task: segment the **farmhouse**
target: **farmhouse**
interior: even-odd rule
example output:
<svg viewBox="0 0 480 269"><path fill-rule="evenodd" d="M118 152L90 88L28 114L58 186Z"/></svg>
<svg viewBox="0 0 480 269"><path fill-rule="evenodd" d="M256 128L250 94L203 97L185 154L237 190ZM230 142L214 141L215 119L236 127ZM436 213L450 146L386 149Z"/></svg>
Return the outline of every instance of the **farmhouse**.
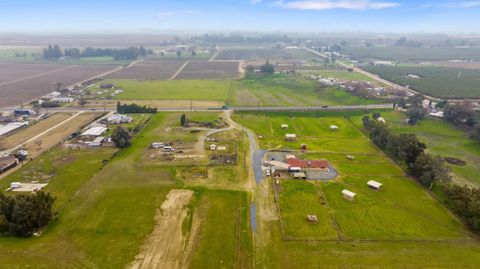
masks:
<svg viewBox="0 0 480 269"><path fill-rule="evenodd" d="M342 190L343 197L348 200L353 200L355 198L356 194L357 193L354 193L348 190L344 189L345 190Z"/></svg>
<svg viewBox="0 0 480 269"><path fill-rule="evenodd" d="M114 124L129 123L132 121L132 117L126 115L120 114L115 114L107 118L107 122L110 124Z"/></svg>
<svg viewBox="0 0 480 269"><path fill-rule="evenodd" d="M329 170L328 166L328 162L325 160L302 160L294 158L289 158L291 159L287 159L287 164L291 167L298 167L302 169L316 170L327 171Z"/></svg>
<svg viewBox="0 0 480 269"><path fill-rule="evenodd" d="M285 140L288 141L296 141L297 137L296 134L285 134Z"/></svg>
<svg viewBox="0 0 480 269"><path fill-rule="evenodd" d="M382 184L376 181L372 180L371 180L367 182L367 185L372 189L376 190L380 190L382 185Z"/></svg>
<svg viewBox="0 0 480 269"><path fill-rule="evenodd" d="M98 126L97 127L93 127L89 129L80 135L83 136L92 136L96 137L101 135L107 131L107 129L106 127Z"/></svg>
<svg viewBox="0 0 480 269"><path fill-rule="evenodd" d="M3 157L0 157L0 174L1 174L14 167L18 164L18 160L13 156L7 156Z"/></svg>

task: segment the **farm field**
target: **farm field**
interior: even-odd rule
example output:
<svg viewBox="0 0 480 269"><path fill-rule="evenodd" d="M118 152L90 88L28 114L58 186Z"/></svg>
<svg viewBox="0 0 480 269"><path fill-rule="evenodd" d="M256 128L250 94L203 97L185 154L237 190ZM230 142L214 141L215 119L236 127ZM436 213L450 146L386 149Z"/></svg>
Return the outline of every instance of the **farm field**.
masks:
<svg viewBox="0 0 480 269"><path fill-rule="evenodd" d="M375 266L381 268L391 266L395 260L408 267L423 267L427 261L437 266L454 265L468 267L473 265L480 257L475 251L479 249L478 243L451 213L414 181L404 175L403 171L374 147L348 118L331 116L319 117L302 117L299 112L290 118L282 114L269 113L265 115L244 113L235 115L235 120L261 136L258 140L262 149L291 150L300 158L312 158L327 159L340 174L334 181L303 181L283 179L276 185L271 178L264 179L257 188L257 231L256 235L257 247L257 263L265 267L290 268L297 266L310 267L320 264L333 268L341 268L346 264L354 264L359 267ZM372 191L365 183L371 178L384 184L381 191ZM345 188L358 194L354 201L349 201L343 198L341 192ZM284 142L284 132L297 134L297 142ZM306 214L316 214L319 219L318 223L307 223ZM308 153L302 153L298 150L300 143L308 144ZM475 255L461 261L459 265L456 258L460 255ZM332 123L339 127L339 131L331 131L329 127ZM280 124L289 124L288 130L284 131L280 128ZM443 254L432 263L431 259L437 255L437 251ZM347 160L346 154L355 155L355 160ZM279 211L277 211L273 196L277 197ZM375 252L375 255L366 255L366 250ZM435 245L436 251L428 250Z"/></svg>
<svg viewBox="0 0 480 269"><path fill-rule="evenodd" d="M195 80L181 80L159 81L147 81L125 80L109 80L105 83L111 83L123 89L123 93L117 95L114 99L123 100L204 100L223 101L227 99L229 89L230 81Z"/></svg>
<svg viewBox="0 0 480 269"><path fill-rule="evenodd" d="M302 49L280 49L272 48L250 47L252 48L244 47L240 47L238 48L230 48L222 49L215 59L216 60L269 60L273 62L289 60L310 60L314 59L318 61L324 60L319 56Z"/></svg>
<svg viewBox="0 0 480 269"><path fill-rule="evenodd" d="M105 77L108 79L125 79L148 80L160 80L167 79L173 76L178 69L186 62L182 60L159 60L147 59L142 61L141 61L132 66L113 73Z"/></svg>
<svg viewBox="0 0 480 269"><path fill-rule="evenodd" d="M197 109L201 109L215 107L219 108L224 105L224 101L194 100L196 101L186 100L145 100L129 99L127 100L120 100L121 104L126 103L128 104L133 103L144 106L160 108L188 108L192 107L192 110ZM115 109L119 100L101 100L88 100L86 105L80 107L102 110L106 107L108 109ZM79 106L77 102L71 105Z"/></svg>
<svg viewBox="0 0 480 269"><path fill-rule="evenodd" d="M464 131L457 129L449 123L440 119L428 118L419 122L416 126L404 125L403 121L406 117L403 113L397 112L383 112L382 115L386 120L392 130L401 133L414 133L423 142L427 144L427 150L432 154L444 157L453 157L462 160L466 162L465 166L449 164L454 174L454 179L461 184L472 184L480 187L480 181L478 177L480 170L480 143L479 143L468 138ZM352 119L361 127L361 116L357 116Z"/></svg>
<svg viewBox="0 0 480 269"><path fill-rule="evenodd" d="M45 119L30 125L29 126L11 134L4 136L0 137L0 150L4 150L7 149L12 148L23 143L29 139L50 128L56 125L72 116L72 114L64 113L54 113Z"/></svg>
<svg viewBox="0 0 480 269"><path fill-rule="evenodd" d="M26 67L29 73L25 73L23 64L3 64L0 68L5 69L16 68L7 72L8 76L6 76L0 84L0 94L2 97L0 100L0 107L19 105L22 101L26 102L39 97L53 91L55 88L56 83L60 83L65 87L104 73L115 68L113 65L57 65L56 67L51 65L45 65L46 71L43 68L44 64L35 64L30 67ZM16 71L23 75L15 75ZM14 80L9 79L9 76L14 77Z"/></svg>
<svg viewBox="0 0 480 269"><path fill-rule="evenodd" d="M338 89L334 87L320 88L317 82L301 77L296 77L280 75L270 77L248 77L239 81L233 81L232 86L232 92L229 98L228 104L232 106L306 106L335 105L360 105L365 104L365 99L353 95L342 89ZM382 103L382 100L368 100L368 104L377 103Z"/></svg>
<svg viewBox="0 0 480 269"><path fill-rule="evenodd" d="M351 55L355 58L372 59L379 59L399 61L431 61L454 60L468 60L472 59L476 60L480 60L480 48L419 48L397 47L374 47L370 48L364 47L347 47L341 52L345 54Z"/></svg>
<svg viewBox="0 0 480 269"><path fill-rule="evenodd" d="M187 79L230 79L239 77L239 62L232 62L210 61L190 61L175 79L180 79L178 80Z"/></svg>
<svg viewBox="0 0 480 269"><path fill-rule="evenodd" d="M404 66L402 67L363 67L364 70L378 75L383 78L394 82L401 85L410 85L410 88L425 94L441 98L476 98L480 97L480 91L478 91L478 86L480 76L478 70L457 68L437 67L426 67ZM419 76L419 78L412 78L406 77L410 74Z"/></svg>
<svg viewBox="0 0 480 269"><path fill-rule="evenodd" d="M173 164L159 166L142 163L142 157L152 141L161 141L166 139L164 130L178 128L180 113L155 114L134 140L130 148L119 151L112 157L115 150L107 148L92 150L67 150L56 147L0 182L1 186L6 187L11 182L42 175L49 183L46 190L58 198L55 206L59 212L58 219L50 225L39 238L20 239L0 236L0 250L4 254L0 262L2 268L10 268L30 266L59 267L119 268L130 265L147 254L141 246L151 241L168 240L165 249L161 243L156 253L169 253L165 260L157 260L159 254L152 258L154 262L165 265L178 264L193 268L220 267L252 268L253 264L253 246L249 223L248 194L241 190L223 190L216 188L195 187L185 190L184 180L175 176L177 167ZM162 231L158 235L153 229L160 223L175 223L176 214L162 215L159 209L172 193L179 190L192 191L193 195L190 201L178 214L182 214L179 226L168 226L173 233ZM194 120L211 120L217 117L218 113L192 113L187 116ZM24 253L33 253L26 257ZM191 132L192 138L197 135ZM180 252L180 256L172 255Z"/></svg>

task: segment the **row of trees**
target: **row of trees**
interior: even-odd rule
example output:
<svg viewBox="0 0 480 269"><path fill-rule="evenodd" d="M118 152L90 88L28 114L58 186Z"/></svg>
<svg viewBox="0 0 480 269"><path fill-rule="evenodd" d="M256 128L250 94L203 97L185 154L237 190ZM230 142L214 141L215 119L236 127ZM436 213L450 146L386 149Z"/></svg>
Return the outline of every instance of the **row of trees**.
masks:
<svg viewBox="0 0 480 269"><path fill-rule="evenodd" d="M21 194L13 196L7 196L0 192L0 233L5 235L30 236L44 227L52 220L55 214L53 211L53 204L55 199L49 193L37 192L38 193L26 194Z"/></svg>
<svg viewBox="0 0 480 269"><path fill-rule="evenodd" d="M133 114L138 113L146 113L153 114L157 113L157 108L153 108L145 106L141 106L133 103L131 104L121 104L119 101L117 104L117 113L129 113Z"/></svg>
<svg viewBox="0 0 480 269"><path fill-rule="evenodd" d="M446 202L453 211L453 212L462 217L469 227L475 232L480 233L480 188L471 188L466 186L450 185L443 187L443 192L446 198Z"/></svg>
<svg viewBox="0 0 480 269"><path fill-rule="evenodd" d="M104 56L112 57L116 60L135 60L139 57L153 54L153 51L145 49L143 46L137 47L131 47L119 49L113 48L98 48L88 47L84 49L74 48L65 48L63 52L59 45L53 45L49 44L48 47L43 50L43 58L46 59L57 60L64 56L72 58L91 57L106 57Z"/></svg>
<svg viewBox="0 0 480 269"><path fill-rule="evenodd" d="M468 226L475 232L480 233L480 188L471 188L467 186L461 186L450 184L451 178L450 171L446 165L443 158L439 156L435 156L425 153L426 147L424 143L419 142L414 134L395 134L389 129L387 125L371 119L368 115L363 118L363 126L367 130L372 141L390 157L398 163L405 167L410 175L414 177L419 183L425 187L430 189L437 183L444 199L447 204L452 210L456 214L465 221ZM377 112L373 116L374 119L380 116Z"/></svg>
<svg viewBox="0 0 480 269"><path fill-rule="evenodd" d="M421 184L430 189L436 182L446 182L450 181L449 169L445 165L443 158L436 156L434 157L425 153L426 145L418 140L414 134L397 134L392 132L385 123L377 121L371 120L369 116L365 116L363 119L364 128L369 132L370 139L391 158L406 168L409 173L418 180ZM374 117L380 116L377 113Z"/></svg>

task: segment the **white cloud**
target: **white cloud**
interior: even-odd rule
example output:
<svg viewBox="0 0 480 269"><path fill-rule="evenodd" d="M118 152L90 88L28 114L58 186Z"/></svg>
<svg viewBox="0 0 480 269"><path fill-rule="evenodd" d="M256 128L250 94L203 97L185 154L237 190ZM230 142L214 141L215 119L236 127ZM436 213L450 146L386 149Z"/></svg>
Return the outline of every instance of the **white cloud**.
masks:
<svg viewBox="0 0 480 269"><path fill-rule="evenodd" d="M332 0L313 0L311 1L278 1L273 5L277 6L290 9L307 10L317 10L340 9L367 10L370 9L383 9L387 8L398 7L402 4L395 2L380 2L368 0L342 0L338 1Z"/></svg>
<svg viewBox="0 0 480 269"><path fill-rule="evenodd" d="M461 1L459 2L451 2L437 3L433 4L431 3L427 4L423 4L418 7L422 8L433 8L437 7L444 8L471 8L480 7L480 1Z"/></svg>

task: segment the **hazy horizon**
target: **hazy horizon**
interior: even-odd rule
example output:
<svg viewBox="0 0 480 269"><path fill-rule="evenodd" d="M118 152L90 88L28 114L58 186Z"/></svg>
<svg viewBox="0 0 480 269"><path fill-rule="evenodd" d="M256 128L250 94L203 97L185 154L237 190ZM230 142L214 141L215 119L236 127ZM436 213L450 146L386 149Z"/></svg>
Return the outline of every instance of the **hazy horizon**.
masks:
<svg viewBox="0 0 480 269"><path fill-rule="evenodd" d="M378 0L351 0L273 1L262 0L220 1L161 1L139 0L134 2L128 1L98 1L66 2L55 0L37 2L32 0L2 1L0 13L0 33L51 34L101 34L139 33L148 34L220 32L224 31L302 33L367 33L478 34L480 23L480 1L416 1Z"/></svg>

